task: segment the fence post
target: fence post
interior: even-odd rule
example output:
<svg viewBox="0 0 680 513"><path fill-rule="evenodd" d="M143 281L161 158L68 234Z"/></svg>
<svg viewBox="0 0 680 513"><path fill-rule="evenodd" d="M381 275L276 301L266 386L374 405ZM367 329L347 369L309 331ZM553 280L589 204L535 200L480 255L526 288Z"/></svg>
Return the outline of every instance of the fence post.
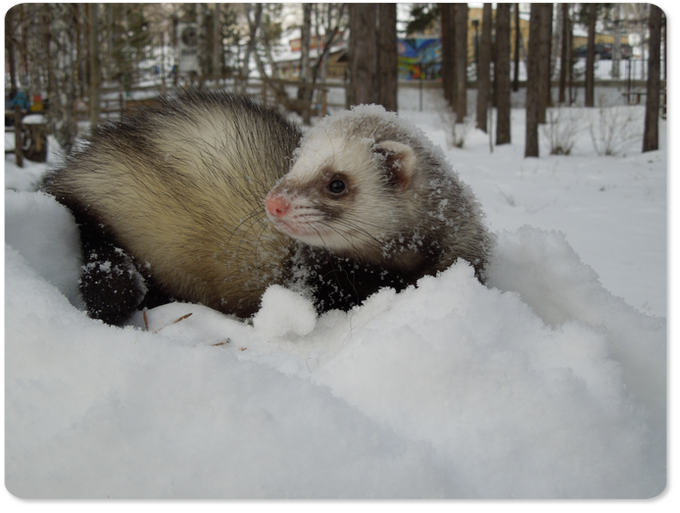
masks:
<svg viewBox="0 0 680 513"><path fill-rule="evenodd" d="M321 91L322 110L321 115L322 118L326 116L327 114L327 93L328 89L324 87Z"/></svg>

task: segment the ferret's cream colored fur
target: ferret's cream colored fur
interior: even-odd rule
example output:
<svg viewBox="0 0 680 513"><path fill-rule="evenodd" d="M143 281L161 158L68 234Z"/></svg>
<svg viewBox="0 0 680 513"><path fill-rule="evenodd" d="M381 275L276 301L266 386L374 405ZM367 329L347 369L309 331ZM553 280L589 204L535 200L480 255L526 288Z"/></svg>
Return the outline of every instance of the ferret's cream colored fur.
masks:
<svg viewBox="0 0 680 513"><path fill-rule="evenodd" d="M147 271L166 294L189 301L198 302L225 312L246 316L257 310L261 295L269 284L282 281L286 271L282 264L291 258L291 239L272 228L266 218L263 205L264 196L289 169L290 158L301 137L297 129L269 111L243 100L207 95L193 95L176 102L166 101L152 110L115 128L104 127L92 137L85 149L73 157L48 182L47 190L69 205L84 208L112 233L121 246Z"/></svg>

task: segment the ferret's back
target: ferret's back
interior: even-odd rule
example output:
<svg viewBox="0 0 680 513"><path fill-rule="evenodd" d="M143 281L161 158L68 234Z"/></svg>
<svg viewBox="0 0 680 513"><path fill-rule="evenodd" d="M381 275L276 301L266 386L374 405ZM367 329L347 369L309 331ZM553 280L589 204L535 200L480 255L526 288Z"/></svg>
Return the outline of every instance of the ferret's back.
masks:
<svg viewBox="0 0 680 513"><path fill-rule="evenodd" d="M248 100L231 96L194 93L178 100L163 100L132 118L97 129L84 148L68 159L63 167L47 180L45 188L76 213L95 220L112 233L115 240L140 263L148 267L154 278L167 294L192 301L199 301L219 310L245 315L257 309L259 298L267 284L280 281L285 270L281 263L290 259L289 239L270 228L265 218L262 200L278 179L287 172L290 159L300 137L298 130L275 112L261 107Z"/></svg>

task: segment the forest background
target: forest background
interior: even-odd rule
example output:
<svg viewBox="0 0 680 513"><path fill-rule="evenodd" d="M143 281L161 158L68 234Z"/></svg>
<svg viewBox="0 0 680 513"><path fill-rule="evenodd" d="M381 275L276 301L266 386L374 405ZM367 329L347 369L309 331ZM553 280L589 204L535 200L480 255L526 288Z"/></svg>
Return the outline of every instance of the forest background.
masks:
<svg viewBox="0 0 680 513"><path fill-rule="evenodd" d="M25 112L45 112L47 129L67 153L84 128L131 111L154 96L189 86L224 89L256 97L302 116L303 123L310 124L312 115L322 115L332 108L373 102L397 111L397 88L415 85L399 79L399 41L433 37L441 41L435 61L415 63L422 71L418 87L441 87L459 125L471 121L486 133L490 111L496 113L495 144L510 143L511 92L526 88L526 156L538 156L538 126L546 124L546 109L555 105L575 105L582 89L584 107L596 107L595 84L619 87L625 103L646 102L644 150L658 149L658 118L666 112L666 70L665 15L652 4L509 4L395 4L152 4L35 3L12 6L5 16L6 74L6 126L9 108L24 109L8 124L17 123ZM42 136L38 130L17 130L19 154ZM608 77L597 74L598 67L610 63ZM436 67L436 80L426 80L431 67ZM470 90L475 90L475 106L470 102ZM568 151L557 146L550 151Z"/></svg>

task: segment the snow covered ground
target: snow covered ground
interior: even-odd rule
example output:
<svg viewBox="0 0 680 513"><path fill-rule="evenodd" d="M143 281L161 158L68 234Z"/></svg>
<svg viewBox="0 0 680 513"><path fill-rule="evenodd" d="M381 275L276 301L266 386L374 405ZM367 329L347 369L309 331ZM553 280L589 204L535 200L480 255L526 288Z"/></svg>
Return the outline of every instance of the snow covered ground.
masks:
<svg viewBox="0 0 680 513"><path fill-rule="evenodd" d="M422 113L416 89L401 92L401 112L444 149L454 168L477 195L498 238L487 287L479 284L464 261L400 294L384 289L351 313L331 312L317 319L308 303L282 288L270 288L253 323L244 323L194 304L171 304L149 311L149 331L144 331L141 316L128 328L114 328L87 318L76 295L79 263L77 230L69 213L51 198L33 191L46 166L31 164L19 170L8 155L5 161L6 487L14 495L26 498L644 498L660 495L666 486L666 310L667 191L665 122L661 121L661 151L641 154L642 107L607 108L613 127L625 126L612 156L598 156L589 126L598 138L600 110L576 108L562 113L556 128L572 134L574 146L570 156L551 156L545 138L538 159L524 159L524 111L512 110L512 145L490 149L487 135L470 127L462 149L449 147L451 120L437 92L427 90Z"/></svg>

